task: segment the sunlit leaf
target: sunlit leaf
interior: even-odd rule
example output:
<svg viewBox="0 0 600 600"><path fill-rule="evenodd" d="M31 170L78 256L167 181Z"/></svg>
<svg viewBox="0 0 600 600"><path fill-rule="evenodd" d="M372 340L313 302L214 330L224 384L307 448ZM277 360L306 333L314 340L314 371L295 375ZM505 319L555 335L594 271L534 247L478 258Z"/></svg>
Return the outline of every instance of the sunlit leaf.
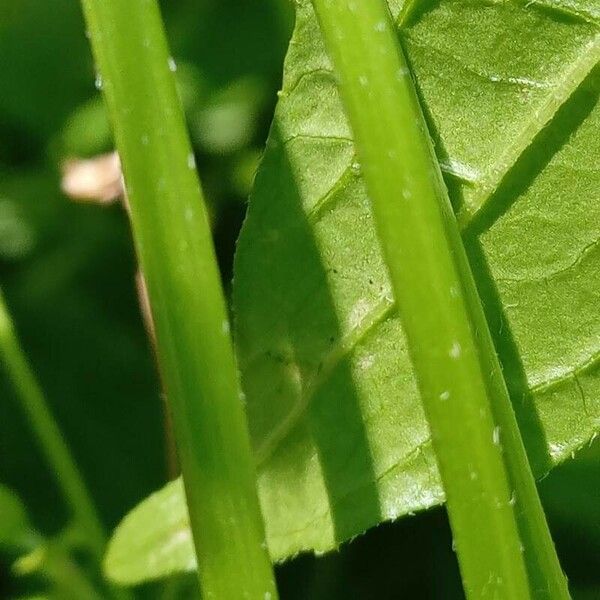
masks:
<svg viewBox="0 0 600 600"><path fill-rule="evenodd" d="M323 552L377 524L444 501L431 443L353 146L351 133L342 111L335 80L308 0L298 4L296 28L287 58L282 91L267 148L252 194L248 217L238 245L234 287L238 355L258 465L258 482L271 554L277 561L306 550ZM541 475L587 441L600 426L600 382L597 365L600 343L600 277L598 246L600 235L600 110L598 106L600 42L597 11L590 2L482 2L478 0L443 0L414 15L401 34L460 223L534 469ZM116 533L109 555L123 557L117 568L131 581L165 574L137 557L134 564L123 549L139 536L153 537L147 530L151 504L143 504ZM167 552L175 531L163 529L155 518L156 544L148 552ZM181 555L176 569L190 568L192 546ZM175 500L172 487L163 493L182 515L183 497ZM110 561L108 575L116 577L117 559Z"/></svg>
<svg viewBox="0 0 600 600"><path fill-rule="evenodd" d="M150 578L158 578L180 571L193 571L196 567L196 561L181 480L175 480L148 498L128 515L119 526L119 541L110 545L105 560L104 568L113 580L123 584L132 584Z"/></svg>

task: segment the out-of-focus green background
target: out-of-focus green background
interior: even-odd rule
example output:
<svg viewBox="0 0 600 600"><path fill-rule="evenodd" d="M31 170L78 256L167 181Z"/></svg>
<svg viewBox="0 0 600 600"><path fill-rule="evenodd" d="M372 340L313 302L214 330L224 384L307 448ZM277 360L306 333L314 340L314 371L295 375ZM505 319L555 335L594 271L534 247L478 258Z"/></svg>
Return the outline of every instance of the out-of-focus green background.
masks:
<svg viewBox="0 0 600 600"><path fill-rule="evenodd" d="M152 354L139 313L134 280L135 264L126 216L119 205L106 207L70 202L60 191L60 165L65 158L92 156L112 149L111 138L95 76L79 5L76 0L2 0L0 7L0 280L24 345L98 505L107 527L112 529L130 508L166 481L168 474L161 397ZM170 0L163 2L163 10L200 173L211 206L215 239L226 286L230 280L232 256L248 193L272 115L293 16L286 0ZM445 512L439 509L374 530L344 546L339 553L319 558L301 556L277 569L283 599L328 598L462 598L462 594ZM540 486L561 557L577 598L600 598L600 450L591 448L547 478ZM38 530L53 536L66 524L67 510L4 374L0 371L0 483L18 492ZM45 590L44 578L16 576L11 569L14 553L0 548L0 599L22 597ZM159 597L160 585L142 587L140 597ZM192 583L175 597L195 597Z"/></svg>

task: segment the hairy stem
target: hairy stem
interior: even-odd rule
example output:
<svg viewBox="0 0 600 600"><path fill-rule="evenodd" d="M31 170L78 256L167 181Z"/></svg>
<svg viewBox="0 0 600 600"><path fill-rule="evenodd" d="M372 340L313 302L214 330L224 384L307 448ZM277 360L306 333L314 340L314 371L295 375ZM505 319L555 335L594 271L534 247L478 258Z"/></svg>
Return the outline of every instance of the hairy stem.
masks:
<svg viewBox="0 0 600 600"><path fill-rule="evenodd" d="M0 352L8 374L42 451L55 476L56 481L73 513L77 526L81 527L85 534L85 540L98 562L102 559L105 543L105 535L100 519L82 476L71 454L59 428L50 410L41 388L21 346L2 294L0 292Z"/></svg>
<svg viewBox="0 0 600 600"><path fill-rule="evenodd" d="M222 600L243 598L276 598L272 566L267 552L255 481L254 465L234 359L224 298L207 215L177 93L157 0L83 0L84 11L125 177L136 249L147 284L156 337L156 352L172 415L204 597Z"/></svg>
<svg viewBox="0 0 600 600"><path fill-rule="evenodd" d="M399 308L428 421L447 498L448 509L466 591L469 598L530 598L541 594L546 598L568 598L568 591L551 540L498 361L452 209L440 173L407 64L396 39L392 20L384 0L312 0L339 78L342 97L352 127L380 239Z"/></svg>

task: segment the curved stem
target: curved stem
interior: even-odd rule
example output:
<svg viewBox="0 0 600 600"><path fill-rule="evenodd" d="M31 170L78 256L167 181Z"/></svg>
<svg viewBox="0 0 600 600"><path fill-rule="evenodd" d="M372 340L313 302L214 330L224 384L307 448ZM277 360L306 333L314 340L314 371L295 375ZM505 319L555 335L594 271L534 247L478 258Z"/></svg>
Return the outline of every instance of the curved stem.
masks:
<svg viewBox="0 0 600 600"><path fill-rule="evenodd" d="M221 600L244 598L256 599L275 598L276 592L271 563L268 555L255 483L254 464L239 387L222 288L205 207L179 101L157 0L83 0L83 6L124 172L136 249L147 285L156 336L156 350L172 416L204 596Z"/></svg>
<svg viewBox="0 0 600 600"><path fill-rule="evenodd" d="M52 584L55 593L61 597L71 599L102 600L103 597L86 576L78 564L72 558L59 541L57 544L54 540L44 541L40 540L33 551L17 560L13 567L13 571L22 576L35 573L39 573L46 577Z"/></svg>
<svg viewBox="0 0 600 600"><path fill-rule="evenodd" d="M82 527L85 533L85 540L98 561L102 559L105 543L105 535L100 519L82 476L71 454L59 428L50 410L41 388L20 344L2 294L0 291L0 352L9 376L43 453L53 472L65 499L70 506L78 525Z"/></svg>
<svg viewBox="0 0 600 600"><path fill-rule="evenodd" d="M568 598L568 591L551 540L498 361L452 209L440 173L407 64L396 39L392 20L384 0L312 0L340 81L340 89L353 132L382 247L386 259L439 464L465 588L469 598L513 598L521 600L543 593L545 598Z"/></svg>

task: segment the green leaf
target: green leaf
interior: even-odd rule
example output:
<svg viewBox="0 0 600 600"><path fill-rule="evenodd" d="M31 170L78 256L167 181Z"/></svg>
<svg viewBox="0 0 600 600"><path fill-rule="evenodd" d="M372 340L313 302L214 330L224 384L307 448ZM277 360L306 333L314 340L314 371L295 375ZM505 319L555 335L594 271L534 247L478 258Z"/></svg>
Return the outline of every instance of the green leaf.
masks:
<svg viewBox="0 0 600 600"><path fill-rule="evenodd" d="M163 577L179 571L195 571L196 561L183 487L181 479L177 479L147 498L126 517L119 526L116 534L109 546L104 563L104 570L112 580L124 585L134 584L144 580Z"/></svg>
<svg viewBox="0 0 600 600"><path fill-rule="evenodd" d="M375 524L441 503L443 495L427 428L353 146L332 73L308 0L297 5L296 27L286 62L283 90L238 247L234 286L238 356L259 469L258 482L271 556L278 561L302 551L326 552ZM533 467L540 476L586 442L600 428L599 323L600 153L600 75L595 67L600 57L599 13L593 2L548 0L533 3L442 0L413 15L401 34L461 225ZM110 556L145 530L148 521L134 523L143 503L113 538ZM174 532L164 531L151 552L165 551ZM163 574L147 566L134 572L138 580ZM122 571L128 571L128 556L120 550ZM178 570L190 565L191 555L181 557ZM116 560L110 561L109 576L115 575Z"/></svg>
<svg viewBox="0 0 600 600"><path fill-rule="evenodd" d="M300 3L275 122L250 204L248 217L238 247L234 289L238 351L252 432L260 463L259 484L271 552L278 559L302 550L323 551L375 524L443 501L428 432L361 177L335 83L309 3ZM401 36L415 75L455 206L463 216L470 253L535 469L540 474L590 438L600 422L599 382L595 366L600 344L598 245L600 234L599 157L600 112L596 106L599 78L588 75L600 57L599 26L577 15L513 2L488 3L445 0L417 17ZM569 105L555 114L567 98ZM541 128L554 115L549 128Z"/></svg>

